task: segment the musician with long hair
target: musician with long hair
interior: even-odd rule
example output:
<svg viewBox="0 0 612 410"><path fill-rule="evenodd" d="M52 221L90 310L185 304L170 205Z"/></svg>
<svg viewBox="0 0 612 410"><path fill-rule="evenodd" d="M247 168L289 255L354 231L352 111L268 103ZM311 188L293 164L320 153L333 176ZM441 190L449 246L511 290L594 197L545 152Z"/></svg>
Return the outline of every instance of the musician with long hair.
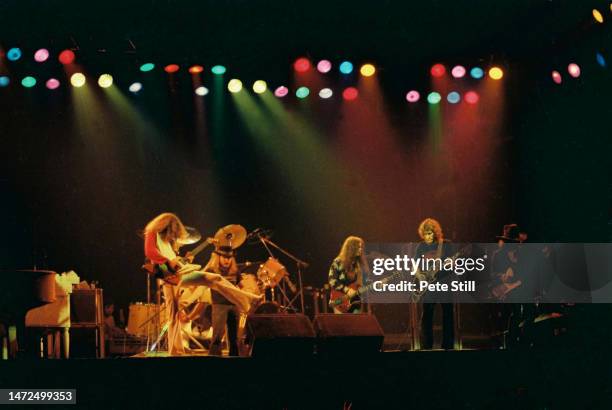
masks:
<svg viewBox="0 0 612 410"><path fill-rule="evenodd" d="M212 337L211 346L209 352L210 355L221 355L221 345L225 332L226 324L228 337L229 353L230 356L238 356L238 329L240 313L235 304L218 291L212 290L211 294L212 300ZM212 272L220 275L233 284L238 284L239 272L235 256L235 250L230 246L217 246L204 270L208 272Z"/></svg>
<svg viewBox="0 0 612 410"><path fill-rule="evenodd" d="M418 230L418 234L422 241L418 245L416 251L416 257L435 258L445 258L451 255L450 243L444 239L443 231L440 223L436 220L432 218L427 218L420 223ZM421 320L421 349L433 349L433 319L436 303L427 302L430 295L426 294L423 301L423 310ZM441 303L443 316L443 332L442 349L449 350L454 348L454 311L452 303Z"/></svg>
<svg viewBox="0 0 612 410"><path fill-rule="evenodd" d="M188 238L188 232L178 216L172 213L162 213L150 221L144 229L144 252L147 259L158 266L162 272L174 271L179 264L178 255L180 244L180 239ZM168 351L170 355L177 355L184 354L183 338L179 316L179 303L180 291L179 287L164 283L162 290L164 297L165 308L170 319L168 326Z"/></svg>
<svg viewBox="0 0 612 410"><path fill-rule="evenodd" d="M333 291L340 292L347 301L354 302L358 296L358 289L363 283L363 271L367 269L367 265L364 255L364 242L362 238L355 236L349 236L344 241L339 253L332 263L328 273L328 281L329 285ZM356 303L350 303L348 310L351 313L360 313L361 309L360 305ZM337 306L333 307L335 313L345 313Z"/></svg>

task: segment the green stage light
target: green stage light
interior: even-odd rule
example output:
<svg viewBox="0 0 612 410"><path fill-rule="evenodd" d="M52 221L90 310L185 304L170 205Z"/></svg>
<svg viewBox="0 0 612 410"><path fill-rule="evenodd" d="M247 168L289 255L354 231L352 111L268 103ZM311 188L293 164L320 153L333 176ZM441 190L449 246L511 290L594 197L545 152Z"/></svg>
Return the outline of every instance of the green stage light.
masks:
<svg viewBox="0 0 612 410"><path fill-rule="evenodd" d="M27 88L30 88L36 85L36 80L34 77L30 76L27 76L22 79L22 85Z"/></svg>
<svg viewBox="0 0 612 410"><path fill-rule="evenodd" d="M151 71L155 68L155 64L151 63L145 63L140 66L140 71L143 72L147 72Z"/></svg>
<svg viewBox="0 0 612 410"><path fill-rule="evenodd" d="M296 90L296 96L301 99L303 99L307 97L309 95L310 91L307 87L301 87Z"/></svg>
<svg viewBox="0 0 612 410"><path fill-rule="evenodd" d="M222 65L216 65L211 68L211 72L216 75L221 75L225 73L227 68Z"/></svg>

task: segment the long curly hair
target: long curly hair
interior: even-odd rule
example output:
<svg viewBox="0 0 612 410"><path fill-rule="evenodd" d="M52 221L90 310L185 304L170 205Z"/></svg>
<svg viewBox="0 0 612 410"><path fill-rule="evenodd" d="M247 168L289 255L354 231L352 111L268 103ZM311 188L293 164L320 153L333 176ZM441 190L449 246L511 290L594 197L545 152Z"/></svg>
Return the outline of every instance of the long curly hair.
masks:
<svg viewBox="0 0 612 410"><path fill-rule="evenodd" d="M148 223L144 229L144 234L151 233L159 234L162 239L163 240L170 243L175 249L178 245L177 240L188 236L187 230L177 215L173 213L166 212L157 216Z"/></svg>
<svg viewBox="0 0 612 410"><path fill-rule="evenodd" d="M353 267L355 264L357 269L359 270L363 255L359 255L359 249L364 247L364 242L362 238L355 236L349 236L344 241L339 253L336 258L340 260L343 268L348 273Z"/></svg>
<svg viewBox="0 0 612 410"><path fill-rule="evenodd" d="M434 234L434 242L440 243L444 241L444 237L441 225L438 221L432 218L427 218L421 222L418 228L418 233L420 238L424 240L424 235L425 231L432 231Z"/></svg>

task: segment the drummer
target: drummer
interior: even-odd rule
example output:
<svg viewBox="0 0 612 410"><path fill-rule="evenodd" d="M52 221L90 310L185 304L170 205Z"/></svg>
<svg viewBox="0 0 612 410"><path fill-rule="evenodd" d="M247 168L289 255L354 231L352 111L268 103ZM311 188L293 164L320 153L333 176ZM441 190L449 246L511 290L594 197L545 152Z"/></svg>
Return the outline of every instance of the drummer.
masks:
<svg viewBox="0 0 612 410"><path fill-rule="evenodd" d="M215 236L216 242L215 248L208 263L203 271L219 274L234 284L237 284L239 277L239 271L235 257L237 248L243 243L246 235L246 230L243 235L244 228L238 225L229 225L219 230ZM240 314L239 309L231 302L219 292L211 290L212 302L212 323L213 333L209 355L221 355L221 345L225 330L227 324L229 351L229 356L239 356L238 343L238 329ZM235 229L239 227L243 229Z"/></svg>

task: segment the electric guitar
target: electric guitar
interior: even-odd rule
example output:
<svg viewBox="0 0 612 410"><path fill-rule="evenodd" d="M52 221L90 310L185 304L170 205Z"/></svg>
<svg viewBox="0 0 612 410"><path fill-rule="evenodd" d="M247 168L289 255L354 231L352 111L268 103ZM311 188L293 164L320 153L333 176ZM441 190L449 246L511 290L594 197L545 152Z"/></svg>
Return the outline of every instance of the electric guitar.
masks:
<svg viewBox="0 0 612 410"><path fill-rule="evenodd" d="M441 255L441 249L426 253L428 254L423 255L424 259L439 258L443 261L439 266L444 264L447 259L451 259L453 260L463 255L469 254L472 249L472 244L468 244L462 248L456 253L453 256L444 258ZM425 281L428 283L435 283L438 279L438 274L441 269L434 269L427 271L423 271L418 269L414 276L414 281L417 285L417 289L421 289L418 285L421 281ZM427 292L428 288L421 290L415 290L411 295L412 302L415 303L419 302L424 295Z"/></svg>
<svg viewBox="0 0 612 410"><path fill-rule="evenodd" d="M499 283L491 289L491 293L494 298L500 301L506 300L508 294L514 290L522 285L521 279L513 281L514 276L514 272L512 267L508 267L505 273L499 276Z"/></svg>
<svg viewBox="0 0 612 410"><path fill-rule="evenodd" d="M355 307L361 305L361 296L374 287L374 283L367 285L359 286L356 282L346 286L356 291L356 292L352 297L348 297L348 295L342 291L331 288L330 295L329 305L333 310L334 308L342 313L348 313ZM402 272L396 272L378 282L385 283L400 277L405 273Z"/></svg>
<svg viewBox="0 0 612 410"><path fill-rule="evenodd" d="M171 267L169 263L160 264L150 263L145 263L142 267L149 273L160 279L166 283L175 286L179 283L182 275L201 270L203 266L190 263L188 257L193 258L204 250L209 246L217 241L216 239L208 237L199 245L191 251L187 252L186 257L177 257L174 268Z"/></svg>

